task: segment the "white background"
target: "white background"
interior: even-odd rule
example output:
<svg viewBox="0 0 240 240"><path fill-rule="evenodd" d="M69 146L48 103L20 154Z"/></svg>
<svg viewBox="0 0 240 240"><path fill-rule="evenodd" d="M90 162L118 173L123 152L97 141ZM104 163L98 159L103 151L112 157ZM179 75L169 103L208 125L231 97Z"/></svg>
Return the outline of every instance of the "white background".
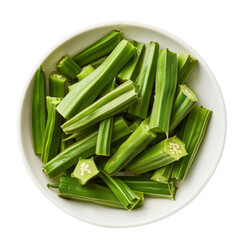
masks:
<svg viewBox="0 0 240 240"><path fill-rule="evenodd" d="M240 9L238 5L238 0L219 1L211 0L191 1L183 0L179 1L127 0L116 1L112 0L64 1L59 0L23 1L0 1L0 79L1 83L0 102L0 160L0 174L1 178L0 197L0 239L7 239L97 239L179 239L240 239L239 227L240 219L240 193L239 188L240 170L239 148L240 150L239 131L240 60ZM64 213L47 200L37 188L32 181L26 170L20 155L17 136L17 117L19 104L24 86L28 80L30 74L43 55L59 41L76 31L89 25L113 20L136 21L150 24L164 29L178 36L187 42L200 54L210 67L217 78L225 99L228 117L228 129L226 145L221 161L214 175L198 197L186 207L170 217L155 223L140 227L120 229L111 229L94 226L80 221Z"/></svg>

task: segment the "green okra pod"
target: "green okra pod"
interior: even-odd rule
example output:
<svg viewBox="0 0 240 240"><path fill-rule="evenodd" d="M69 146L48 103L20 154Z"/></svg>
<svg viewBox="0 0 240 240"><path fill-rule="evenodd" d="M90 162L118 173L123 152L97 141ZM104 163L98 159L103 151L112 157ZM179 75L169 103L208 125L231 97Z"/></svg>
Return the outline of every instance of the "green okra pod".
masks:
<svg viewBox="0 0 240 240"><path fill-rule="evenodd" d="M179 179L183 181L188 173L197 153L200 146L205 135L209 121L211 117L212 113L213 112L209 110L202 107L195 106L193 109L184 121L183 121L179 135L179 137L185 144L188 155L183 158L178 162L174 163L174 165L172 173L172 177Z"/></svg>
<svg viewBox="0 0 240 240"><path fill-rule="evenodd" d="M61 118L60 114L55 110L57 106L61 100L61 98L50 97L46 97L47 106L47 110L48 114L46 127L43 140L42 147L41 157L43 162L46 163L51 159L57 155L59 148L60 144L60 140L61 128L60 129L61 122Z"/></svg>
<svg viewBox="0 0 240 240"><path fill-rule="evenodd" d="M184 84L186 81L188 77L192 71L197 62L198 61L189 55L191 54L182 53L180 54L179 55L177 60L178 62L178 84Z"/></svg>
<svg viewBox="0 0 240 240"><path fill-rule="evenodd" d="M110 156L111 140L112 136L113 120L113 116L112 116L101 121L99 126L98 137L96 147L96 155L99 155ZM105 90L102 92L102 96L106 95L107 94L113 90L115 86L115 78L113 81L109 83Z"/></svg>
<svg viewBox="0 0 240 240"><path fill-rule="evenodd" d="M75 140L73 139L67 139L67 137L65 133L61 132L60 148L60 152L64 151L64 150L73 144L74 144Z"/></svg>
<svg viewBox="0 0 240 240"><path fill-rule="evenodd" d="M171 164L169 164L156 170L153 174L151 178L151 180L158 182L164 183L168 183L171 176L172 171L173 167L173 163Z"/></svg>
<svg viewBox="0 0 240 240"><path fill-rule="evenodd" d="M98 68L107 58L108 56L109 55L105 56L93 61L93 62L90 63L93 68L95 69Z"/></svg>
<svg viewBox="0 0 240 240"><path fill-rule="evenodd" d="M136 86L133 82L130 80L120 85L116 88L85 109L69 120L62 125L63 131L68 134L76 132L95 124L100 121L107 118L112 116L122 111L138 100Z"/></svg>
<svg viewBox="0 0 240 240"><path fill-rule="evenodd" d="M147 46L146 49L143 59L143 60L138 77L137 83L139 86L138 94L139 94L140 101L135 104L132 105L128 110L129 113L138 117L144 119L147 117L150 100L152 93L153 84L156 71L158 54L159 50L159 44L151 41Z"/></svg>
<svg viewBox="0 0 240 240"><path fill-rule="evenodd" d="M53 159L43 166L43 169L47 175L51 178L53 178L67 169L77 164L78 161L80 157L85 158L92 156L95 152L98 133L98 129L87 136L78 141L53 158ZM126 136L130 136L128 135L132 132L131 130L127 125L123 118L117 118L114 121L113 129L112 142L113 145Z"/></svg>
<svg viewBox="0 0 240 240"><path fill-rule="evenodd" d="M57 110L64 118L68 119L72 117L90 105L96 98L105 86L115 77L118 72L135 53L136 49L132 44L125 40L122 40L112 52L100 67L99 67L89 75L79 82L65 97L58 106Z"/></svg>
<svg viewBox="0 0 240 240"><path fill-rule="evenodd" d="M144 196L147 197L154 198L158 198L175 199L176 188L174 182L172 181L168 183L163 183L152 181L149 177L141 176L122 176L124 177L119 177L121 180L133 190L136 191L143 192Z"/></svg>
<svg viewBox="0 0 240 240"><path fill-rule="evenodd" d="M131 172L135 174L140 174L148 172L152 170L154 170L167 165L173 162L177 161L182 157L187 155L187 152L186 152L184 143L179 139L176 136L171 138L166 139L154 146L144 151L131 161L126 168Z"/></svg>
<svg viewBox="0 0 240 240"><path fill-rule="evenodd" d="M145 149L150 142L156 137L156 134L150 131L149 132L148 122L148 118L141 123L141 124L130 136L119 148L115 154L108 160L104 169L105 172L111 175L115 174L121 170L124 167L138 154Z"/></svg>
<svg viewBox="0 0 240 240"><path fill-rule="evenodd" d="M45 74L43 70L42 71L42 66L40 66L36 74L34 82L32 101L32 137L34 150L35 154L41 154L42 146L46 124L46 89Z"/></svg>
<svg viewBox="0 0 240 240"><path fill-rule="evenodd" d="M86 77L90 74L95 70L92 66L93 65L88 65L84 67L83 67L81 71L77 76L78 81L80 81Z"/></svg>
<svg viewBox="0 0 240 240"><path fill-rule="evenodd" d="M141 64L143 53L144 55L145 46L143 43L139 43L135 41L133 41L132 44L137 48L137 52L136 53L123 68L117 76L120 81L123 82L127 80L130 80L135 81L139 72Z"/></svg>
<svg viewBox="0 0 240 240"><path fill-rule="evenodd" d="M75 56L74 55L73 59L79 66L83 66L88 64L95 60L100 58L113 51L115 48L120 42L122 38L122 32L121 32L114 30L109 33L83 50Z"/></svg>
<svg viewBox="0 0 240 240"><path fill-rule="evenodd" d="M58 97L63 98L67 93L67 88L68 82L66 77L60 73L56 72L51 72L49 76L49 93L51 97Z"/></svg>
<svg viewBox="0 0 240 240"><path fill-rule="evenodd" d="M155 92L155 96L153 106L150 122L150 128L160 132L162 131L168 134L169 130L171 111L173 103L176 88L177 84L177 54L172 52L167 49L161 50L158 58L156 76Z"/></svg>
<svg viewBox="0 0 240 240"><path fill-rule="evenodd" d="M140 199L136 193L132 190L122 181L118 178L114 178L106 174L104 171L100 170L99 175L100 177L110 189L121 203L122 203L125 208L130 211L131 210L136 206Z"/></svg>
<svg viewBox="0 0 240 240"><path fill-rule="evenodd" d="M64 75L71 80L75 79L77 75L81 72L81 68L70 58L68 57L70 56L65 56L58 62L57 66L57 70L63 74Z"/></svg>

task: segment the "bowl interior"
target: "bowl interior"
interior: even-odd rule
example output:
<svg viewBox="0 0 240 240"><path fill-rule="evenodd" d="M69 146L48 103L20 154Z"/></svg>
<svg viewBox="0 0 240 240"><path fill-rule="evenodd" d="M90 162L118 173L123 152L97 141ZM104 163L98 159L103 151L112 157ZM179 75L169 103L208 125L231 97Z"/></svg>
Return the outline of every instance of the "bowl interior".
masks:
<svg viewBox="0 0 240 240"><path fill-rule="evenodd" d="M160 48L168 48L172 51L179 53L183 51L189 53L200 61L189 78L189 86L196 91L199 99L199 104L214 111L204 140L198 153L194 163L185 181L180 185L176 195L176 200L154 199L146 199L142 207L131 212L120 210L112 209L92 204L66 200L58 197L55 191L47 188L46 186L49 181L48 177L41 171L42 163L39 158L35 156L32 145L31 134L31 102L33 83L33 75L26 88L21 106L20 115L19 136L25 163L33 180L46 197L63 210L71 215L87 222L103 226L116 227L134 226L149 223L163 218L173 213L182 208L194 198L201 190L205 185L213 173L220 159L224 144L226 128L226 119L224 103L219 87L211 71L196 51L181 40L174 36L162 30L147 26L132 24L113 24L100 26L83 31L64 42L49 54L41 63L47 75L55 68L56 64L62 56L67 55L72 56L113 29L122 30L124 36L128 39L133 39L147 44L151 40L156 41L160 43Z"/></svg>

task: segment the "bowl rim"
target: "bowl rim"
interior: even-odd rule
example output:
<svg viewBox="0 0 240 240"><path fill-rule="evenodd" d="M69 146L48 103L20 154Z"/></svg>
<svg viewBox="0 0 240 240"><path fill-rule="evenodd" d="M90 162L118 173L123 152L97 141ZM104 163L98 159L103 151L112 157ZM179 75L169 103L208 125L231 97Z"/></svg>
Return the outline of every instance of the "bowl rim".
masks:
<svg viewBox="0 0 240 240"><path fill-rule="evenodd" d="M177 212L182 209L195 199L206 185L214 173L220 161L224 148L226 140L227 128L227 120L226 107L224 99L220 87L216 78L211 70L208 65L197 51L193 49L190 45L183 40L177 36L163 29L156 26L140 22L130 21L110 21L106 22L102 22L97 24L93 24L75 31L62 39L58 41L51 47L42 56L33 69L30 74L23 88L19 104L17 120L17 134L18 142L21 154L23 161L28 173L35 184L38 188L52 204L75 218L88 223L98 226L111 228L115 228L134 227L152 223L158 221L167 217ZM57 202L50 198L46 192L41 187L39 183L36 179L29 166L27 162L21 138L22 131L21 126L22 110L25 97L27 90L32 79L38 68L41 64L54 50L67 41L70 40L77 35L84 33L88 31L103 27L112 26L121 26L121 25L145 28L154 31L158 32L170 38L184 46L192 53L198 56L198 58L202 63L211 77L216 88L218 92L222 107L222 119L224 127L223 132L223 137L221 143L221 151L220 149L216 158L218 160L215 165L211 172L205 180L200 189L193 195L183 204L173 211L169 213L164 216L158 217L150 220L146 220L136 224L124 224L120 226L111 225L91 220L85 217L78 217L74 215L62 206Z"/></svg>

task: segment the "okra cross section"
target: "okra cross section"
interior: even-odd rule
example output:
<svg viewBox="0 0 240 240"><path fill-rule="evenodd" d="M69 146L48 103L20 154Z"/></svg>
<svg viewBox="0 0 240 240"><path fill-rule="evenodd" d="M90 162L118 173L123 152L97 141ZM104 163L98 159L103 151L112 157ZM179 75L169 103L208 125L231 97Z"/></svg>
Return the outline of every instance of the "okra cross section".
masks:
<svg viewBox="0 0 240 240"><path fill-rule="evenodd" d="M49 76L49 92L51 97L58 97L63 98L67 93L67 89L68 81L66 77L60 73L53 71L55 72L51 72Z"/></svg>
<svg viewBox="0 0 240 240"><path fill-rule="evenodd" d="M197 153L200 146L204 137L212 114L212 111L209 110L202 107L197 106L196 105L187 117L182 124L181 129L178 137L184 141L188 155L183 158L178 162L174 163L173 171L171 176L182 181L183 181L188 173Z"/></svg>
<svg viewBox="0 0 240 240"><path fill-rule="evenodd" d="M131 172L135 174L140 174L148 172L152 170L154 170L167 165L178 160L182 157L187 155L187 153L185 149L185 144L179 139L176 136L171 138L166 139L150 148L149 148L140 154L134 159L130 163L126 168Z"/></svg>

